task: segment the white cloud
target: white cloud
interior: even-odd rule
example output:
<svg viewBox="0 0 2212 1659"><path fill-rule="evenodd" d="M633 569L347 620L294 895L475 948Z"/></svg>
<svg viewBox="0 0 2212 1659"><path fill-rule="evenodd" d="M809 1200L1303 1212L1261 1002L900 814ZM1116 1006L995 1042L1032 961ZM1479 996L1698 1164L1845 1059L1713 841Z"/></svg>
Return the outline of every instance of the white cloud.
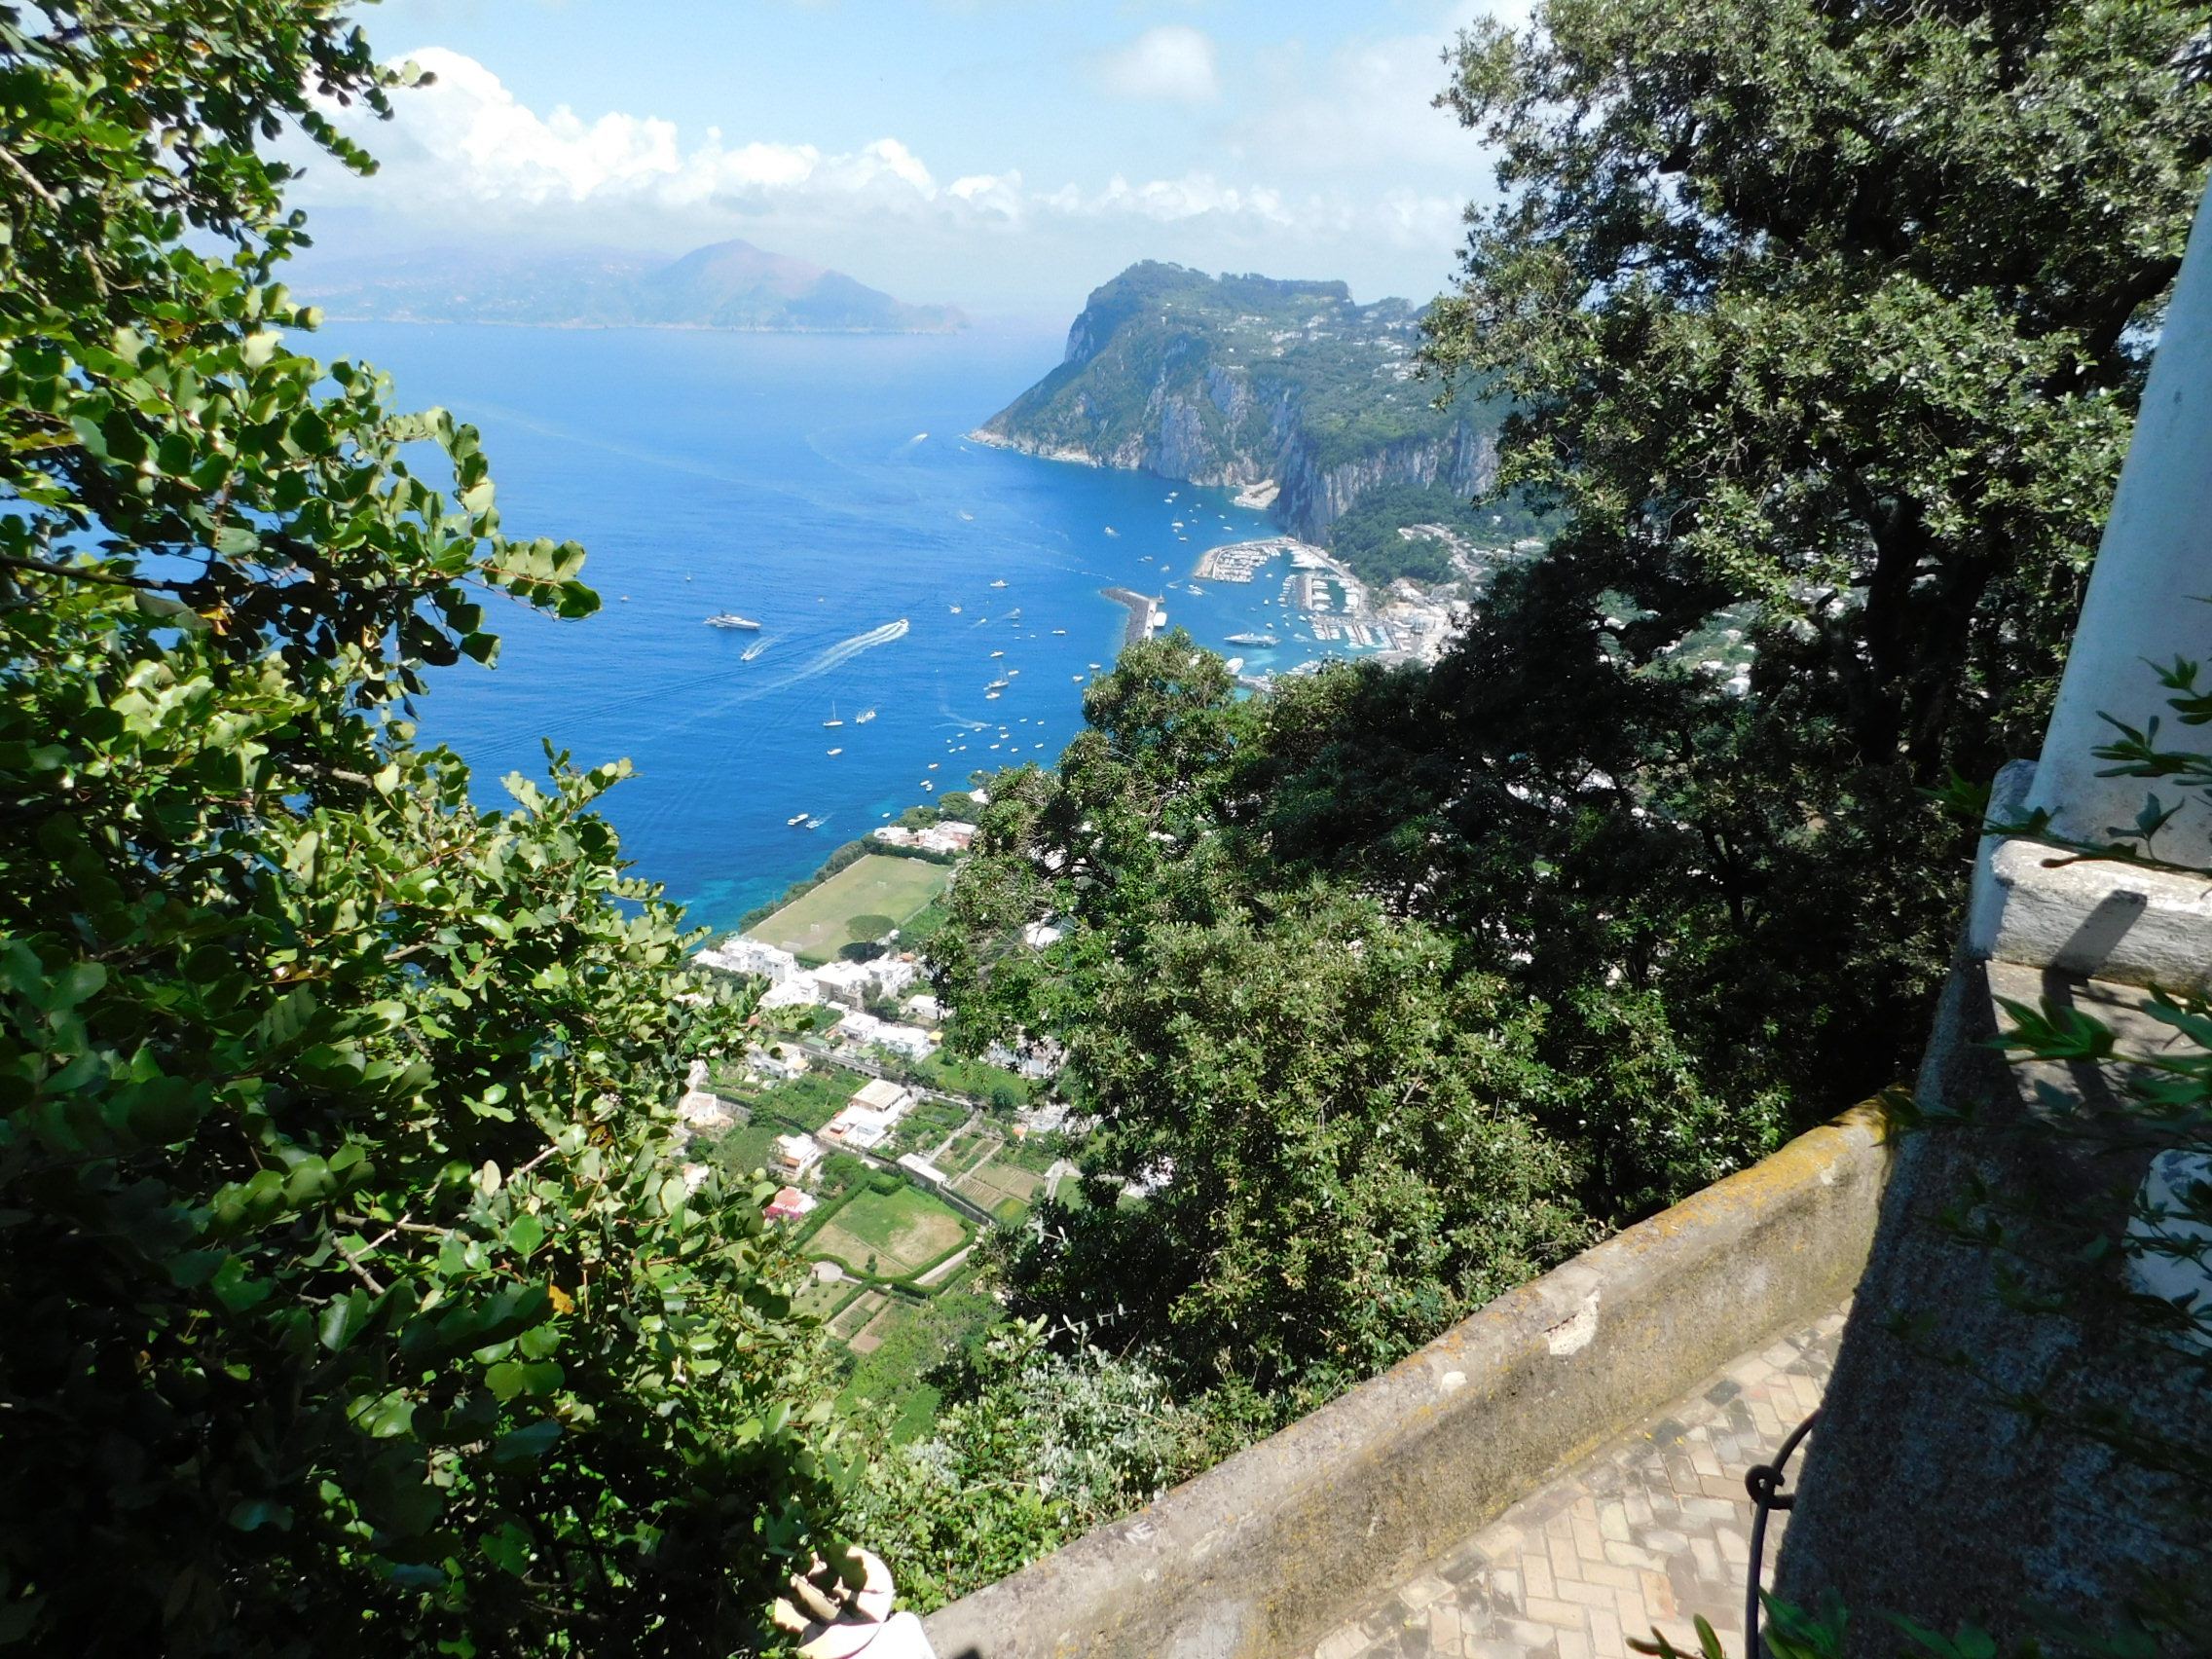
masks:
<svg viewBox="0 0 2212 1659"><path fill-rule="evenodd" d="M375 180L338 185L331 198L441 208L640 210L681 222L773 216L819 222L930 218L958 224L1118 217L1166 223L1204 219L1283 229L1336 227L1364 222L1394 235L1424 235L1456 222L1457 202L1415 197L1296 198L1279 188L1226 184L1202 168L1172 179L1131 181L1118 173L1099 189L1069 183L1049 191L1031 190L1016 169L962 176L943 184L907 145L888 135L845 154L826 153L813 145L759 140L731 145L714 129L687 149L672 122L616 112L587 122L564 106L541 118L482 64L456 52L429 47L411 55L436 82L395 99L396 119L388 125L353 125L384 165Z"/></svg>
<svg viewBox="0 0 2212 1659"><path fill-rule="evenodd" d="M1174 24L1153 27L1124 48L1105 55L1100 65L1100 79L1107 92L1129 98L1195 103L1211 102L1219 96L1215 43L1202 31L1186 25Z"/></svg>
<svg viewBox="0 0 2212 1659"><path fill-rule="evenodd" d="M1014 166L942 178L908 143L888 135L844 151L768 139L733 141L712 129L687 134L667 119L614 112L587 120L565 106L538 114L476 59L432 47L411 55L437 82L397 97L389 124L335 108L330 112L380 159L380 173L364 181L313 163L297 193L305 205L371 207L396 236L410 223L420 237L623 243L674 251L733 236L837 266L904 297L1009 303L1048 294L1057 306L1136 258L1161 258L1203 267L1350 277L1360 292L1433 293L1447 278L1462 200L1429 186L1336 183L1297 173L1256 183L1197 165L1170 178L1134 174L1034 184Z"/></svg>
<svg viewBox="0 0 2212 1659"><path fill-rule="evenodd" d="M1433 32L1353 39L1341 44L1323 63L1309 67L1292 54L1277 55L1274 87L1237 132L1247 151L1287 168L1332 172L1386 168L1478 168L1485 153L1478 139L1432 103L1452 75L1443 57L1459 28L1485 14L1508 21L1525 0L1502 0L1493 4L1456 4Z"/></svg>

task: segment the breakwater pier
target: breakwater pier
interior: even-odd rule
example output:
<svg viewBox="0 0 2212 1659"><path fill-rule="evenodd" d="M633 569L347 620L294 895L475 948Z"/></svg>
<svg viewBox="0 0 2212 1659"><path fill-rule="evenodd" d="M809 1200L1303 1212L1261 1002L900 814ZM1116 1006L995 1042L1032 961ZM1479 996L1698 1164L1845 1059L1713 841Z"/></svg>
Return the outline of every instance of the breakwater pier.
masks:
<svg viewBox="0 0 2212 1659"><path fill-rule="evenodd" d="M1124 587L1113 586L1101 590L1104 596L1125 607L1129 613L1124 629L1124 645L1135 645L1151 637L1155 625L1154 616L1159 605L1159 600Z"/></svg>

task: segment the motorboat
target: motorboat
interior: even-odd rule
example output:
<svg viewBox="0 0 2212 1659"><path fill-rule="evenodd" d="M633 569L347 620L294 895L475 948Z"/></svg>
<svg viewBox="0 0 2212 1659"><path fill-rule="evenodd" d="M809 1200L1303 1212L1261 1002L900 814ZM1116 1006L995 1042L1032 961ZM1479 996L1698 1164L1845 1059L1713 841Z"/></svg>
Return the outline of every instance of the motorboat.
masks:
<svg viewBox="0 0 2212 1659"><path fill-rule="evenodd" d="M831 757L842 754L842 747L833 747L826 752Z"/></svg>
<svg viewBox="0 0 2212 1659"><path fill-rule="evenodd" d="M877 712L874 708L870 707L858 714L855 718L855 723L866 723L875 719Z"/></svg>
<svg viewBox="0 0 2212 1659"><path fill-rule="evenodd" d="M787 827L796 827L806 822L808 815L803 809L787 820Z"/></svg>
<svg viewBox="0 0 2212 1659"><path fill-rule="evenodd" d="M734 612L723 612L705 618L706 625L717 628L755 631L761 627L761 623Z"/></svg>

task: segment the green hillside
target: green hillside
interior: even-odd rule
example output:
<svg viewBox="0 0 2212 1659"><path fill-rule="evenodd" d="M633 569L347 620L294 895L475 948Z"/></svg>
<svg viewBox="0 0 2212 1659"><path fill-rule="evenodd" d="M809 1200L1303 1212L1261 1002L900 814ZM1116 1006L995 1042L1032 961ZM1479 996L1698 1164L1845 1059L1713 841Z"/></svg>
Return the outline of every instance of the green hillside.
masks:
<svg viewBox="0 0 2212 1659"><path fill-rule="evenodd" d="M1433 387L1414 377L1419 313L1403 299L1357 305L1344 282L1280 280L1253 275L1213 276L1175 265L1145 261L1096 289L1071 328L1066 360L983 426L978 437L1024 451L1142 470L1198 484L1276 485L1275 514L1292 533L1318 541L1354 503L1382 486L1440 491L1463 500L1487 487L1493 472L1498 407L1463 395L1449 412L1433 407Z"/></svg>

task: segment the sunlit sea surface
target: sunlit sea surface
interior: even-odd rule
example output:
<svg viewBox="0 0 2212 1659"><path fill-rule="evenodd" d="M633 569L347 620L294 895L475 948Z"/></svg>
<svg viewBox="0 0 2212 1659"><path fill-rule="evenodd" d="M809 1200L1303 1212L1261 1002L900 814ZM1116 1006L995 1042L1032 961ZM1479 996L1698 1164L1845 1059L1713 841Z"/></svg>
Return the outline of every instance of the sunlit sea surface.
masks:
<svg viewBox="0 0 2212 1659"><path fill-rule="evenodd" d="M1026 759L1050 763L1080 725L1082 684L1117 653L1127 612L1099 591L1116 584L1161 597L1170 621L1255 671L1285 668L1313 653L1277 599L1287 569L1279 559L1248 585L1188 582L1206 547L1274 534L1263 514L1234 507L1229 492L1012 455L962 438L1059 360L1060 335L1000 328L948 337L770 336L683 331L577 331L442 325L333 324L301 345L322 356L363 356L394 374L405 406L444 405L482 428L507 533L581 540L605 608L587 621L554 622L513 607L495 607L490 624L505 641L498 667L444 670L420 707L424 739L450 743L475 766L480 799L505 802L496 781L512 770L541 774L544 738L589 764L626 756L638 769L606 805L639 869L719 929L814 869L831 849L982 770ZM703 625L721 610L759 620L757 633ZM1276 650L1227 645L1237 631L1277 634Z"/></svg>

